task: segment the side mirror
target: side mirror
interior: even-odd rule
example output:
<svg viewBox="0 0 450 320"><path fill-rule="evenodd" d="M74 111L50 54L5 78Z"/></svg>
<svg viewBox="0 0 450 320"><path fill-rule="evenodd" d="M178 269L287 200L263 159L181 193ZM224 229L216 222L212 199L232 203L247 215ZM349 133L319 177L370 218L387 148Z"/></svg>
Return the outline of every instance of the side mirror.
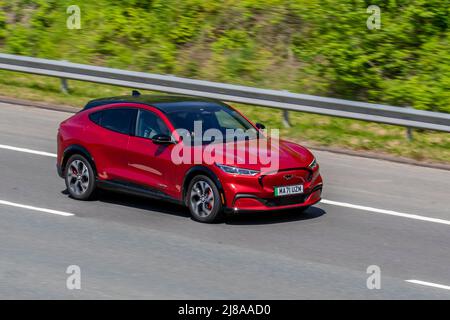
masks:
<svg viewBox="0 0 450 320"><path fill-rule="evenodd" d="M152 139L153 143L158 144L170 144L174 143L171 136L163 134L156 134Z"/></svg>
<svg viewBox="0 0 450 320"><path fill-rule="evenodd" d="M256 123L256 127L261 130L262 130L266 128L264 124L258 123Z"/></svg>

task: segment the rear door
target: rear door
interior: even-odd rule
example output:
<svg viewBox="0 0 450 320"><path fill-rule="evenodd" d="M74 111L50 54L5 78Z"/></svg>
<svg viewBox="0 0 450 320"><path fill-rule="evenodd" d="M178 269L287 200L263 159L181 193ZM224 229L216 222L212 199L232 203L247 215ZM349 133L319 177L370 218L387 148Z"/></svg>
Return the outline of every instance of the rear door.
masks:
<svg viewBox="0 0 450 320"><path fill-rule="evenodd" d="M107 180L117 180L121 181L128 180L129 173L127 161L127 152L130 135L134 132L134 128L137 114L137 108L115 107L101 110L93 113L89 116L91 120L97 127L93 130L89 130L89 133L95 135L91 141L94 141L93 155L97 168L99 178Z"/></svg>

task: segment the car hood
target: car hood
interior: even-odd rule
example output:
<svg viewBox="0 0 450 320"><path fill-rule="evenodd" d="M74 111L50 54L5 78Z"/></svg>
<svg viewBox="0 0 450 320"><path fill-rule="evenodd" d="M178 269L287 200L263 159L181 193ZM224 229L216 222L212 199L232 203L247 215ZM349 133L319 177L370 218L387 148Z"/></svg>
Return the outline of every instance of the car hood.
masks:
<svg viewBox="0 0 450 320"><path fill-rule="evenodd" d="M216 163L250 169L266 171L275 171L302 167L306 167L313 161L314 157L306 148L297 144L283 140L275 140L263 138L255 139L254 140L211 144L200 147L202 150L198 148L194 148L194 153L202 152L204 157L204 161L209 164Z"/></svg>

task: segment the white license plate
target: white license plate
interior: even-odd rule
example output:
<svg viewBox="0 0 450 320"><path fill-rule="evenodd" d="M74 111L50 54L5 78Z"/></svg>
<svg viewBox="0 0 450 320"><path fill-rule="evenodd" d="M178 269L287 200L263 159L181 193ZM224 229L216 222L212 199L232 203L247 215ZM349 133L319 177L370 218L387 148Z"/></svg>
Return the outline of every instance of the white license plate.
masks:
<svg viewBox="0 0 450 320"><path fill-rule="evenodd" d="M303 193L303 185L292 185L290 186L285 186L275 187L274 190L274 195L277 196L282 196L286 195L299 194Z"/></svg>

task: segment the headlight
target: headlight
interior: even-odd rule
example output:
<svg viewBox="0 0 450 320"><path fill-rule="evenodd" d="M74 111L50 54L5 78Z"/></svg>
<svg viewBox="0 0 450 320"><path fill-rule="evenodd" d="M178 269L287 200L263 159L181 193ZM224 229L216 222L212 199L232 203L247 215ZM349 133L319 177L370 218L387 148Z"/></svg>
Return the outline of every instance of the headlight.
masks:
<svg viewBox="0 0 450 320"><path fill-rule="evenodd" d="M224 165L218 164L216 164L221 170L227 173L232 174L242 175L249 176L253 176L257 175L260 171L240 168Z"/></svg>
<svg viewBox="0 0 450 320"><path fill-rule="evenodd" d="M318 166L318 164L315 158L314 158L312 162L310 163L308 167L313 170L315 170Z"/></svg>

